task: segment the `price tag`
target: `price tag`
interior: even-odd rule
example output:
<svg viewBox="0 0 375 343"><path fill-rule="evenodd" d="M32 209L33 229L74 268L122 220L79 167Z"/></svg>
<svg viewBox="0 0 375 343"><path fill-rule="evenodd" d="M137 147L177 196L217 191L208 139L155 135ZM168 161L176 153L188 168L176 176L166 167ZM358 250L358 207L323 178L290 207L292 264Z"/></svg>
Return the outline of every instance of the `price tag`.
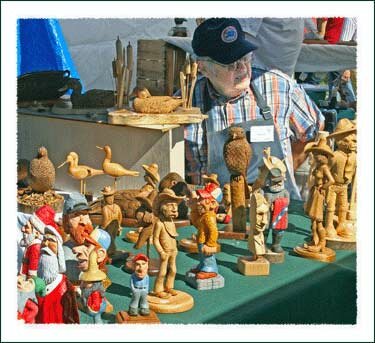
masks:
<svg viewBox="0 0 375 343"><path fill-rule="evenodd" d="M265 125L263 126L251 126L250 131L250 143L253 142L273 142L274 140L274 126L269 125Z"/></svg>

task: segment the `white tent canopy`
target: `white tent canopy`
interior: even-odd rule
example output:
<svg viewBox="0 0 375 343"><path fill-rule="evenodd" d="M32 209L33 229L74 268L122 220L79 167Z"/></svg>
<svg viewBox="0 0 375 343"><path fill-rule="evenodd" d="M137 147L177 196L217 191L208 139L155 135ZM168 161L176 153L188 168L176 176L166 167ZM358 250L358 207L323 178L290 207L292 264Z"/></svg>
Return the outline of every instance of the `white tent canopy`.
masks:
<svg viewBox="0 0 375 343"><path fill-rule="evenodd" d="M163 39L190 52L192 51L190 41L196 26L195 19L191 18L183 24L188 30L190 38L185 39L168 37L168 31L175 25L173 18L160 19L152 18L116 19L105 18L107 19L60 19L62 30L73 60L86 89L98 88L103 89L114 89L111 63L115 56L115 42L118 35L125 47L130 41L136 56L138 39ZM294 71L317 72L323 72L337 70L356 69L356 46L303 44L296 66ZM137 78L133 77L133 87Z"/></svg>

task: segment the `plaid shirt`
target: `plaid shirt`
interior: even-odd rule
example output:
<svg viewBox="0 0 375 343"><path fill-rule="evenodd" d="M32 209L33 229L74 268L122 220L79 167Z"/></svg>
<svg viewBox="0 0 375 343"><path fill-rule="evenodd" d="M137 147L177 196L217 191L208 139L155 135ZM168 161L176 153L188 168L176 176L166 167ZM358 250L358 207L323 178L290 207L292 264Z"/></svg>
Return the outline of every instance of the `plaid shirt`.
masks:
<svg viewBox="0 0 375 343"><path fill-rule="evenodd" d="M314 138L324 120L323 116L317 107L306 94L304 90L293 80L281 72L276 70L268 71L252 68L252 81L262 95L271 110L277 132L283 148L284 157L288 157L286 161L292 164L290 140L303 142ZM229 100L217 94L208 80L203 77L197 80L194 92L193 106L199 107L204 114L206 108L210 109L210 115L213 121L214 132L223 130L234 124L256 119L262 119L259 107L257 107L255 97L249 87L241 96ZM206 121L201 122L203 123L186 125L184 134L185 138L185 165L187 182L200 185L200 176L207 173L207 148ZM209 92L204 105L203 99L205 89Z"/></svg>

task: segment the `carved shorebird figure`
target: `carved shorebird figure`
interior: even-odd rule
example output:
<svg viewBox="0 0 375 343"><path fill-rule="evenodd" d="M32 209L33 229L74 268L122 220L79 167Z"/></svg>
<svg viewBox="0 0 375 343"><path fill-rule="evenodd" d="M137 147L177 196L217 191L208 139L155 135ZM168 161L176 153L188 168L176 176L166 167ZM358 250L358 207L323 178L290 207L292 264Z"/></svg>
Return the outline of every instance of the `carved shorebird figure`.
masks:
<svg viewBox="0 0 375 343"><path fill-rule="evenodd" d="M96 169L85 165L78 165L79 159L78 154L74 152L70 152L67 156L65 161L60 165L59 164L58 169L67 163L69 163L68 172L73 178L81 181L80 190L81 193L84 194L86 193L86 179L98 175L103 175L105 171Z"/></svg>
<svg viewBox="0 0 375 343"><path fill-rule="evenodd" d="M116 188L117 178L123 176L138 176L139 172L126 169L121 164L117 163L111 162L112 157L112 153L111 149L109 145L104 145L106 146L102 147L97 146L97 148L105 151L105 157L103 161L102 166L104 173L110 176L114 177L115 181L114 182L114 188L116 191Z"/></svg>

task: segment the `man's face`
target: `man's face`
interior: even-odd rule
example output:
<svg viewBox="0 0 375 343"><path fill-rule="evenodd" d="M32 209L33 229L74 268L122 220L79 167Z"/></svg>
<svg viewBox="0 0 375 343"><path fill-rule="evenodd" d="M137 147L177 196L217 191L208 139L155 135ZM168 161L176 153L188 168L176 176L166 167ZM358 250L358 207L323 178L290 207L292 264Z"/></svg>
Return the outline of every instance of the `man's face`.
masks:
<svg viewBox="0 0 375 343"><path fill-rule="evenodd" d="M268 207L264 204L263 204L258 207L257 206L256 215L256 230L259 231L263 231L268 223L268 211L269 211Z"/></svg>
<svg viewBox="0 0 375 343"><path fill-rule="evenodd" d="M38 231L34 229L33 225L32 225L28 220L24 226L23 226L21 230L23 234L23 238L20 244L21 246L28 247L34 240L34 239L38 237Z"/></svg>
<svg viewBox="0 0 375 343"><path fill-rule="evenodd" d="M87 243L74 247L72 250L73 252L76 256L78 260L78 268L82 271L87 271L89 266L88 265L90 253L95 249L95 245L85 242Z"/></svg>
<svg viewBox="0 0 375 343"><path fill-rule="evenodd" d="M340 150L344 151L348 153L351 152L355 152L357 149L357 141L356 134L354 133L349 135L348 135L337 141L337 144Z"/></svg>
<svg viewBox="0 0 375 343"><path fill-rule="evenodd" d="M106 196L105 198L105 202L110 205L112 205L114 202L114 195L109 195L111 196Z"/></svg>
<svg viewBox="0 0 375 343"><path fill-rule="evenodd" d="M137 260L134 265L134 271L137 277L142 279L147 275L148 269L148 262L147 262L143 260Z"/></svg>
<svg viewBox="0 0 375 343"><path fill-rule="evenodd" d="M22 292L30 292L34 290L35 286L35 285L32 279L24 279L26 278L22 275L19 275L17 278L17 289Z"/></svg>
<svg viewBox="0 0 375 343"><path fill-rule="evenodd" d="M345 70L342 75L341 78L342 81L345 85L350 79L351 75L350 70Z"/></svg>
<svg viewBox="0 0 375 343"><path fill-rule="evenodd" d="M93 231L93 227L89 216L87 211L79 211L81 212L76 212L69 215L67 224L68 226L71 239L75 241L78 244L83 244L86 237Z"/></svg>
<svg viewBox="0 0 375 343"><path fill-rule="evenodd" d="M212 60L206 61L200 61L200 67L201 71L210 81L217 92L226 97L231 98L238 96L245 90L249 88L251 77L251 53L243 57L239 60L229 65L222 65Z"/></svg>
<svg viewBox="0 0 375 343"><path fill-rule="evenodd" d="M176 202L163 202L160 208L160 212L162 213L165 218L169 219L173 219L178 217L178 206Z"/></svg>
<svg viewBox="0 0 375 343"><path fill-rule="evenodd" d="M53 254L57 255L58 251L58 245L56 236L47 233L43 236L43 240L41 246L42 250L47 250L44 248L48 248Z"/></svg>

